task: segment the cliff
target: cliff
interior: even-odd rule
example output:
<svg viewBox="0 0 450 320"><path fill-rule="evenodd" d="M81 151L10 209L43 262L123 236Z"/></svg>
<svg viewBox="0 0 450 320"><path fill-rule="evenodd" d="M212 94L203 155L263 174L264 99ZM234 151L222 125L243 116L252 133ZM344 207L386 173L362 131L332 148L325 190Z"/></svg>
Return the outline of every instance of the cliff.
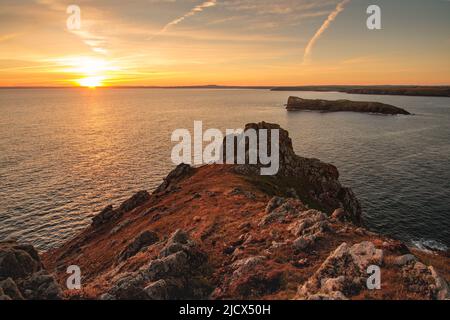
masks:
<svg viewBox="0 0 450 320"><path fill-rule="evenodd" d="M30 247L21 247L12 243L0 248L0 280L16 283L18 292L35 292L37 288L23 287L22 283L44 268L54 276L47 276L48 283L53 284L55 279L64 289L67 265L78 265L82 273L82 289L59 292L56 296L71 299L332 299L443 299L448 297L449 258L443 255L412 251L401 242L369 231L363 227L359 202L350 190L339 183L339 174L335 167L315 159L303 158L295 155L288 133L280 128L280 170L276 176L266 177L257 175L259 165L207 165L196 169L183 164L175 168L152 194L142 190L116 208L109 205L94 217L92 224L79 235L59 248L44 253L40 259ZM25 250L36 262L33 268L21 274L12 274L4 257L8 253L12 255ZM369 290L366 285L367 267L372 264L381 266L381 290ZM280 126L264 123L246 125L246 128L273 129ZM7 297L12 290L0 290L0 296ZM16 259L18 265L24 259Z"/></svg>
<svg viewBox="0 0 450 320"><path fill-rule="evenodd" d="M404 115L411 115L408 111L391 105L377 102L366 102L360 101L340 100L332 101L316 99L304 99L294 96L289 97L286 109L289 111L304 111L302 110L331 112L346 111L369 113L373 113L393 115L401 114Z"/></svg>

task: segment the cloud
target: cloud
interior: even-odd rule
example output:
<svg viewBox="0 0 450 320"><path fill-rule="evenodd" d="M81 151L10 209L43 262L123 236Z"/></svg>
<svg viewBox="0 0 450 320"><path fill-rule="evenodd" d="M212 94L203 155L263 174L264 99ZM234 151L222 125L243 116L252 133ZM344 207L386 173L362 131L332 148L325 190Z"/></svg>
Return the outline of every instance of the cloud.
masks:
<svg viewBox="0 0 450 320"><path fill-rule="evenodd" d="M310 62L311 58L312 50L315 44L324 32L328 29L331 24L336 18L344 9L345 5L349 3L351 1L349 0L344 0L337 4L337 5L333 12L331 12L327 18L313 36L308 43L304 51L303 64L307 64Z"/></svg>
<svg viewBox="0 0 450 320"><path fill-rule="evenodd" d="M196 6L190 10L190 11L179 17L166 24L156 35L159 35L164 33L170 28L178 24L187 18L193 16L198 13L202 12L204 9L215 6L217 4L217 0L208 0Z"/></svg>

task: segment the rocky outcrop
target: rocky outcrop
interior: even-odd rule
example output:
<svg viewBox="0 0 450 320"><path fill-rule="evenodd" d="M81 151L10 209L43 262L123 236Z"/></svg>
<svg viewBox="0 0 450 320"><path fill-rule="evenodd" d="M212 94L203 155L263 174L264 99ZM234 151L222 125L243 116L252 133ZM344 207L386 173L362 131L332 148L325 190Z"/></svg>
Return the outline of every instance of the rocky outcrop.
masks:
<svg viewBox="0 0 450 320"><path fill-rule="evenodd" d="M279 134L279 168L278 173L274 176L263 178L270 181L264 181L260 176L260 169L263 165L259 163L255 165L245 164L236 166L234 170L238 173L253 177L256 184L260 186L265 185L269 183L273 186L271 192L285 196L289 196L294 195L304 202L329 214L338 208L342 208L346 213L347 218L357 224L361 224L361 206L351 189L342 186L339 181L339 173L336 167L331 164L325 163L317 159L306 158L295 155L289 133L278 125L265 122L246 124L244 132L251 129L256 131L258 138L261 130L268 130L267 136L271 137L270 130L278 130ZM225 160L229 158L224 150L224 154ZM245 152L249 152L248 145ZM270 139L267 146L270 147Z"/></svg>
<svg viewBox="0 0 450 320"><path fill-rule="evenodd" d="M286 109L289 111L306 111L304 110L313 111L332 112L345 111L371 113L394 115L410 115L410 113L404 109L387 104L376 102L353 101L347 100L338 100L334 101L315 99L317 100L309 99L305 99L291 96L289 97Z"/></svg>
<svg viewBox="0 0 450 320"><path fill-rule="evenodd" d="M162 183L155 191L155 193L160 193L165 191L169 191L176 183L184 178L188 177L189 175L193 173L193 169L190 165L182 163L181 163L169 173Z"/></svg>
<svg viewBox="0 0 450 320"><path fill-rule="evenodd" d="M49 275L43 267L38 253L33 246L26 244L20 244L14 241L0 242L0 300L45 299L62 299L62 292L58 284L55 280L53 276Z"/></svg>
<svg viewBox="0 0 450 320"><path fill-rule="evenodd" d="M158 235L154 232L150 231L145 231L138 236L120 253L119 257L119 261L123 261L133 256L143 249L157 242L159 239Z"/></svg>
<svg viewBox="0 0 450 320"><path fill-rule="evenodd" d="M152 195L137 196L115 217L113 207L106 209L97 227L89 227L61 247L46 252L41 258L46 269L54 272L58 283L63 287L67 278L66 269L68 265L78 265L82 273L82 289L76 292L65 290L65 297L77 299L290 299L442 299L447 298L450 260L446 255L418 253L399 241L371 232L363 227L359 202L350 190L339 183L339 173L335 167L315 159L301 158L294 153L288 133L275 124L247 124L247 128L280 130L280 169L277 175L270 177L260 177L258 165L211 165L195 168L182 164L176 167ZM35 288L47 278L38 275L42 267L38 260L32 258L36 253L25 247L21 249L31 257L16 260L26 260L31 267L19 269L20 275L6 276L0 290L0 296L16 299L34 297L20 278L28 281L39 296L47 296ZM367 286L369 264L381 267L381 289L370 290ZM14 259L8 259L6 265L15 264ZM30 280L35 273L41 280Z"/></svg>
<svg viewBox="0 0 450 320"><path fill-rule="evenodd" d="M375 248L373 243L365 241L354 245L350 247L346 243L342 243L323 263L320 267L308 281L300 287L296 299L320 300L349 299L346 297L356 295L362 290L367 289L365 281L367 277L366 269L371 263L381 267L383 260L383 251Z"/></svg>
<svg viewBox="0 0 450 320"><path fill-rule="evenodd" d="M120 205L118 209L114 210L112 205L109 205L106 207L98 214L92 218L92 227L97 228L112 221L116 221L126 212L128 212L140 206L146 202L150 199L150 195L146 190L140 191L135 194L130 198L125 201Z"/></svg>
<svg viewBox="0 0 450 320"><path fill-rule="evenodd" d="M158 258L152 260L138 271L130 274L121 274L108 292L100 297L103 299L130 299L149 300L172 299L205 299L210 293L212 289L207 279L209 270L206 256L189 237L184 231L177 230L170 237L160 251Z"/></svg>

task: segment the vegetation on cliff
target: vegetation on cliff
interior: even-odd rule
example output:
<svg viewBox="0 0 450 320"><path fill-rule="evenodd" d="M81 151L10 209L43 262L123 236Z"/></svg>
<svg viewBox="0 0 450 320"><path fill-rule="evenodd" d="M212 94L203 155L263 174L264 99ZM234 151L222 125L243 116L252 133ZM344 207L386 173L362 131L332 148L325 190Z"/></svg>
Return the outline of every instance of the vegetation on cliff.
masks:
<svg viewBox="0 0 450 320"><path fill-rule="evenodd" d="M82 273L82 290L50 290L50 293L69 299L355 299L445 299L448 295L449 257L413 252L401 242L369 231L364 228L360 205L353 193L338 182L339 174L335 167L315 159L303 158L295 155L288 133L272 123L248 124L245 128L268 129L280 129L280 171L275 177L258 176L258 165L211 165L195 168L182 164L175 168L152 194L141 191L115 209L111 205L93 218L93 223L79 235L59 248L47 252L42 255L42 262L31 248L13 244L0 246L0 282L0 297L17 298L17 293L7 289L12 279L23 298L32 297L37 288L20 286L42 269L54 275L44 279L56 279L62 289L65 285L67 265L78 265ZM27 253L35 263L32 270L25 270L21 275L8 273L10 261L22 262L26 260L5 258ZM369 265L377 265L382 269L380 290L369 290L366 284L367 274L366 270Z"/></svg>

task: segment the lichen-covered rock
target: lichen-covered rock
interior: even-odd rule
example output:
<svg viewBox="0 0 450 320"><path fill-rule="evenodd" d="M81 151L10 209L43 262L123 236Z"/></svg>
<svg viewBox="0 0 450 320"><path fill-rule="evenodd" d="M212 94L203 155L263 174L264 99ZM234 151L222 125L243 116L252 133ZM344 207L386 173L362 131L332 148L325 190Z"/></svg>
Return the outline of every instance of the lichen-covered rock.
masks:
<svg viewBox="0 0 450 320"><path fill-rule="evenodd" d="M269 202L266 207L265 211L267 215L260 222L259 226L266 226L274 222L284 222L288 216L293 216L297 215L302 211L306 210L306 208L300 200L293 198L273 197Z"/></svg>
<svg viewBox="0 0 450 320"><path fill-rule="evenodd" d="M429 299L445 300L450 298L448 285L445 280L440 276L432 266L427 266L421 262L417 261L414 263L408 263L402 267L403 285L406 290L428 298Z"/></svg>
<svg viewBox="0 0 450 320"><path fill-rule="evenodd" d="M38 253L33 246L26 244L20 244L15 241L0 242L0 284L1 294L4 299L9 299L18 300L23 299L46 300L61 299L62 295L61 289L53 276L49 275L43 267Z"/></svg>
<svg viewBox="0 0 450 320"><path fill-rule="evenodd" d="M366 275L366 269L370 264L381 265L383 258L382 250L376 249L372 242L365 241L349 247L346 243L342 243L322 264L318 270L314 274L304 285L300 286L296 298L303 299L317 298L323 295L329 298L335 297L342 299L357 294L364 289Z"/></svg>
<svg viewBox="0 0 450 320"><path fill-rule="evenodd" d="M10 277L14 279L17 278L29 276L33 273L42 269L42 264L38 254L32 245L24 244L19 244L14 241L8 241L4 242L0 242L0 279L4 279Z"/></svg>
<svg viewBox="0 0 450 320"><path fill-rule="evenodd" d="M187 233L177 229L169 238L164 246L160 251L159 258L151 260L148 264L136 272L121 275L108 292L104 298L125 300L130 299L156 300L163 299L206 299L212 291L212 287L207 278L210 272L210 268L208 264L207 257L197 246L195 242L190 239Z"/></svg>

